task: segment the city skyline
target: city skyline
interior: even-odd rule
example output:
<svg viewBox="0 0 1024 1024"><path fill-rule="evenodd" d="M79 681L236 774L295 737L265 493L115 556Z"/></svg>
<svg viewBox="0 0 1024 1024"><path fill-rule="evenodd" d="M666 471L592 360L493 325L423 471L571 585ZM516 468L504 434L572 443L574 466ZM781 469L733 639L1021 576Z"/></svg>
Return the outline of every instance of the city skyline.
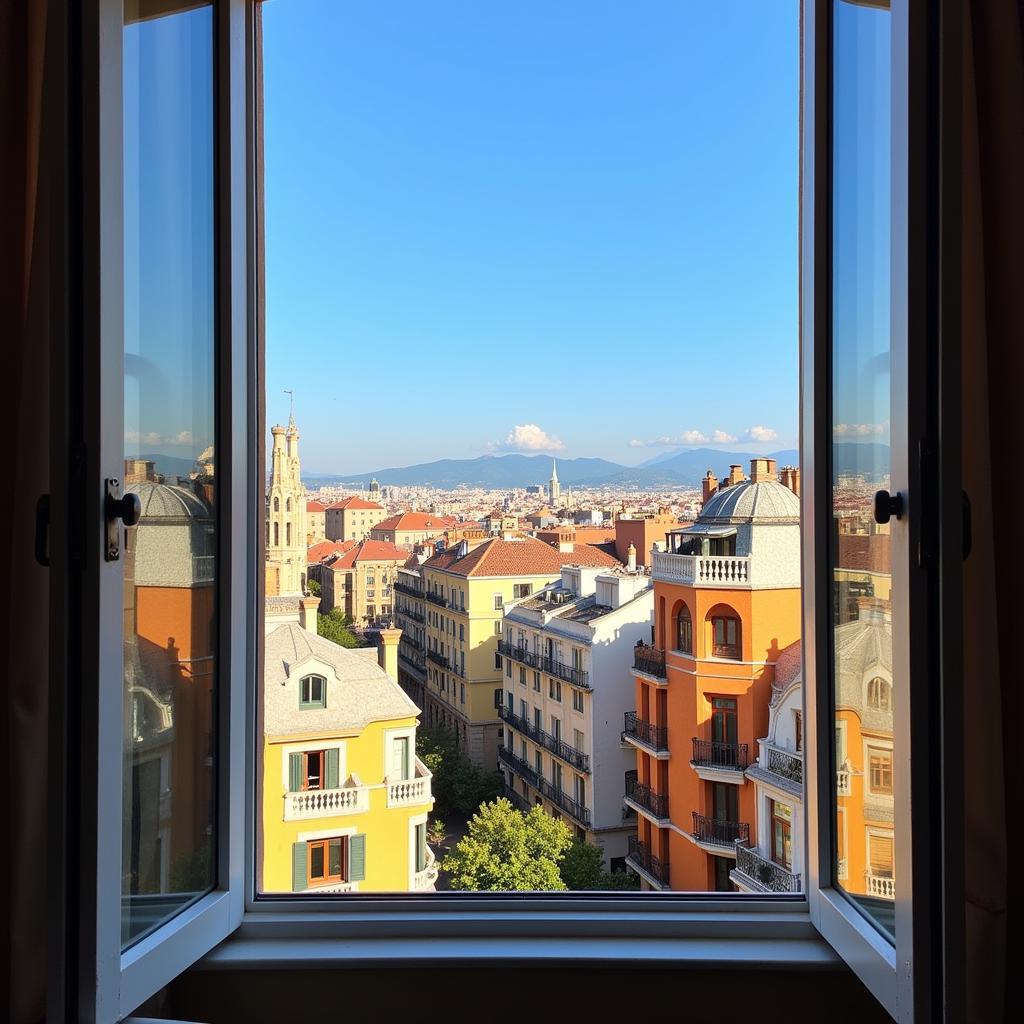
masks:
<svg viewBox="0 0 1024 1024"><path fill-rule="evenodd" d="M797 4L788 22L774 5L648 6L642 14L613 4L519 5L504 12L448 2L425 10L296 0L264 11L266 110L267 419L284 419L289 388L303 409L306 463L320 473L347 472L512 451L602 458L634 466L661 452L715 445L756 453L795 447L797 431ZM610 399L602 416L581 412L574 397L585 393ZM726 65L714 57L724 47L737 57Z"/></svg>

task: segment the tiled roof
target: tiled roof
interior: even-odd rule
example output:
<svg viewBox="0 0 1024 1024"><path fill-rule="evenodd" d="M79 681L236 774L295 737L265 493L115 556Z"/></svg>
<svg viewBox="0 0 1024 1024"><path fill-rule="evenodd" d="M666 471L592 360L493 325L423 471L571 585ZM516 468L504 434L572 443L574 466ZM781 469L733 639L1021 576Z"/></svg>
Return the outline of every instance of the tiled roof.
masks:
<svg viewBox="0 0 1024 1024"><path fill-rule="evenodd" d="M328 564L328 568L335 569L350 569L358 562L372 562L391 561L405 564L408 556L408 552L388 542L372 540L365 540L346 551L336 560Z"/></svg>
<svg viewBox="0 0 1024 1024"><path fill-rule="evenodd" d="M355 496L350 496L327 507L333 509L358 510L383 510L384 507L374 502L370 502Z"/></svg>
<svg viewBox="0 0 1024 1024"><path fill-rule="evenodd" d="M308 500L306 507L307 512L319 513L325 511L326 507L323 503L313 500Z"/></svg>
<svg viewBox="0 0 1024 1024"><path fill-rule="evenodd" d="M455 525L455 521L449 516L441 516L419 512L405 512L390 517L377 524L373 529L377 531L415 531L440 530Z"/></svg>
<svg viewBox="0 0 1024 1024"><path fill-rule="evenodd" d="M558 574L563 565L578 565L594 567L609 567L622 565L616 558L590 545L575 545L572 551L561 552L556 548L533 538L510 540L495 538L481 544L460 558L460 546L456 545L437 554L424 563L427 568L438 568L458 575L483 577L494 576L521 576Z"/></svg>
<svg viewBox="0 0 1024 1024"><path fill-rule="evenodd" d="M314 564L332 555L340 555L352 549L358 542L349 541L340 542L325 540L316 543L307 549L307 564Z"/></svg>

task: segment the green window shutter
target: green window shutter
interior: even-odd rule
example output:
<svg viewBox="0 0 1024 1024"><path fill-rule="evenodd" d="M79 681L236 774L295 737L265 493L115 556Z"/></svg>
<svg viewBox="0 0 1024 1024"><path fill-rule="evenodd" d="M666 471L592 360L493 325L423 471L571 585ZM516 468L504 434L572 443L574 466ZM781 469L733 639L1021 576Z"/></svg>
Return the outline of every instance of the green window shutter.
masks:
<svg viewBox="0 0 1024 1024"><path fill-rule="evenodd" d="M338 747L326 749L326 788L331 789L338 788L340 783L339 778L340 756L340 751Z"/></svg>
<svg viewBox="0 0 1024 1024"><path fill-rule="evenodd" d="M349 837L348 862L348 876L347 881L365 881L365 856L366 838L365 834L358 834Z"/></svg>
<svg viewBox="0 0 1024 1024"><path fill-rule="evenodd" d="M292 847L292 866L293 870L292 891L297 892L305 890L307 886L307 844L303 842L295 842Z"/></svg>
<svg viewBox="0 0 1024 1024"><path fill-rule="evenodd" d="M415 827L416 872L422 872L426 866L426 824L420 824Z"/></svg>
<svg viewBox="0 0 1024 1024"><path fill-rule="evenodd" d="M289 754L289 792L299 792L302 788L302 755L299 753Z"/></svg>

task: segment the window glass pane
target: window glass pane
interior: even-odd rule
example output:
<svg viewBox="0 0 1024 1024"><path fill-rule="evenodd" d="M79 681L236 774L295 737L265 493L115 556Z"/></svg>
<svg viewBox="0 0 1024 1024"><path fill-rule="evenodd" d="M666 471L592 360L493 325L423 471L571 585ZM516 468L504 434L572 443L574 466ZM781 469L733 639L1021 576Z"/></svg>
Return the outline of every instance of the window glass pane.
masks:
<svg viewBox="0 0 1024 1024"><path fill-rule="evenodd" d="M124 7L124 359L125 365L124 490L138 495L143 515L124 545L124 678L125 716L123 793L122 942L127 946L214 884L216 755L213 714L216 691L216 524L214 380L213 7L201 4L160 4L155 12L139 0L126 0Z"/></svg>
<svg viewBox="0 0 1024 1024"><path fill-rule="evenodd" d="M833 691L837 730L837 769L835 779L837 827L845 827L845 849L835 843L836 881L886 934L894 935L894 881L890 865L884 880L879 877L876 850L893 848L895 826L892 799L883 792L891 782L891 769L872 757L867 739L893 739L892 707L888 695L892 683L890 527L874 523L871 504L875 490L890 488L890 15L884 6L838 1L833 5L833 371L832 404L833 519L831 537L833 578L834 660Z"/></svg>

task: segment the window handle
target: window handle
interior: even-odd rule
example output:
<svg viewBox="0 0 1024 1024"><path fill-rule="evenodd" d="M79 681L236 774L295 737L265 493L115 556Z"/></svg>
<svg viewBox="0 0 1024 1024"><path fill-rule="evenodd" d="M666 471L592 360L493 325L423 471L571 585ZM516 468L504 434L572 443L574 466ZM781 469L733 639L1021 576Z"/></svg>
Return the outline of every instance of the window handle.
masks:
<svg viewBox="0 0 1024 1024"><path fill-rule="evenodd" d="M875 493L873 501L873 516L876 523L881 524L888 523L893 515L898 521L903 515L903 497L899 492L892 494L886 490L880 490Z"/></svg>
<svg viewBox="0 0 1024 1024"><path fill-rule="evenodd" d="M104 511L106 522L106 546L104 556L106 561L115 561L119 559L120 551L119 520L126 527L136 526L141 517L141 500L137 494L129 493L122 496L120 482L117 478L108 478L105 482L105 494Z"/></svg>

